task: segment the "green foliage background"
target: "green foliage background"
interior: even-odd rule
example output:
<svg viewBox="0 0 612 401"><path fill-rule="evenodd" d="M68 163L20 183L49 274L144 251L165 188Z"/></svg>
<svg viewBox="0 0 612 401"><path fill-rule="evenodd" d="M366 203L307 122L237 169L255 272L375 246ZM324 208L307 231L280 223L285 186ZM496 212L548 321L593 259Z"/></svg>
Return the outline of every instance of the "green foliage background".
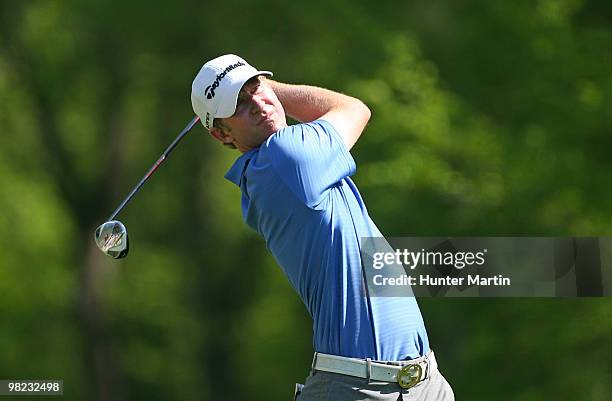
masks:
<svg viewBox="0 0 612 401"><path fill-rule="evenodd" d="M312 1L304 4L278 0L211 2L192 1L0 0L0 227L0 378L63 378L66 400L291 400L293 384L307 376L312 351L310 319L259 238L242 224L238 189L222 178L237 155L216 143L198 126L120 216L129 228L133 247L130 257L119 263L101 255L92 241L93 233L192 116L189 85L204 61L223 53L234 52L286 82L315 84L359 96L373 109L373 119L353 152L359 167L355 179L378 226L389 236L430 235L484 235L609 236L612 232L611 150L612 100L612 2L583 0L489 1ZM612 399L612 302L608 299L421 299L420 304L443 372L452 384L459 400L570 400L603 401Z"/></svg>

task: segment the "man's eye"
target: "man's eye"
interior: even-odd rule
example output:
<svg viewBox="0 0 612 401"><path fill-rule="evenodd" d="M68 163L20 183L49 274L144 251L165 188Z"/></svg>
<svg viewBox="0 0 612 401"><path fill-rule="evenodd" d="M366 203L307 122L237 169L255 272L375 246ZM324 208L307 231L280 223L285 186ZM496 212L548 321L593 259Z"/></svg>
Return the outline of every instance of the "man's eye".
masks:
<svg viewBox="0 0 612 401"><path fill-rule="evenodd" d="M252 86L249 91L250 94L254 94L258 92L260 88L260 85L258 84L256 84Z"/></svg>

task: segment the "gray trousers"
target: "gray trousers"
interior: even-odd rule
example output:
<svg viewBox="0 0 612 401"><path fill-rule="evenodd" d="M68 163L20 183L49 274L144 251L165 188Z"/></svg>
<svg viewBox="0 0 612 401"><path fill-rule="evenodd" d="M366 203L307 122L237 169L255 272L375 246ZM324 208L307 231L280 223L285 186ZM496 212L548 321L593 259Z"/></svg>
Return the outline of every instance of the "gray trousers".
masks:
<svg viewBox="0 0 612 401"><path fill-rule="evenodd" d="M381 382L373 382L369 383L366 379L333 373L318 371L313 371L306 381L300 392L295 397L295 401L454 401L455 399L452 388L437 368L430 370L426 379L409 389L403 389L397 383Z"/></svg>

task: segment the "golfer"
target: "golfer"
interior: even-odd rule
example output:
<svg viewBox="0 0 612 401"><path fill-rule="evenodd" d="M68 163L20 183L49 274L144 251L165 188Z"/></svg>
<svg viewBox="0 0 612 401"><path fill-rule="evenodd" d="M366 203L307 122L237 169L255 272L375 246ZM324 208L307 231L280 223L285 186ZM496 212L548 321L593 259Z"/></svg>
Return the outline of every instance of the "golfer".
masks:
<svg viewBox="0 0 612 401"><path fill-rule="evenodd" d="M416 299L412 297L369 297L364 289L365 283L360 254L360 242L362 237L383 237L369 216L361 195L350 177L357 169L349 151L359 138L371 115L370 110L358 99L318 87L286 84L271 80L272 72L257 70L237 55L223 55L204 64L193 82L191 97L193 108L205 127L215 139L241 153L225 177L241 188L243 220L266 240L267 246L306 306L313 320L314 356L310 374L304 385L296 385L295 399L301 401L395 400L454 400L452 389L439 371ZM286 115L294 118L299 124L287 126Z"/></svg>

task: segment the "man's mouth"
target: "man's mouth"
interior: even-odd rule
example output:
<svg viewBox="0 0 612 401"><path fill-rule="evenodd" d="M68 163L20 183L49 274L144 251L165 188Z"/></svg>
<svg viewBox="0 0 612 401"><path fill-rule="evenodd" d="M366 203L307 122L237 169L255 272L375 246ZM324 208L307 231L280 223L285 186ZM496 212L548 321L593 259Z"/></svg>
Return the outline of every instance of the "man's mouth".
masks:
<svg viewBox="0 0 612 401"><path fill-rule="evenodd" d="M271 114L272 116L272 112L261 117L256 124L256 125L260 125L265 122L269 122L272 121Z"/></svg>

